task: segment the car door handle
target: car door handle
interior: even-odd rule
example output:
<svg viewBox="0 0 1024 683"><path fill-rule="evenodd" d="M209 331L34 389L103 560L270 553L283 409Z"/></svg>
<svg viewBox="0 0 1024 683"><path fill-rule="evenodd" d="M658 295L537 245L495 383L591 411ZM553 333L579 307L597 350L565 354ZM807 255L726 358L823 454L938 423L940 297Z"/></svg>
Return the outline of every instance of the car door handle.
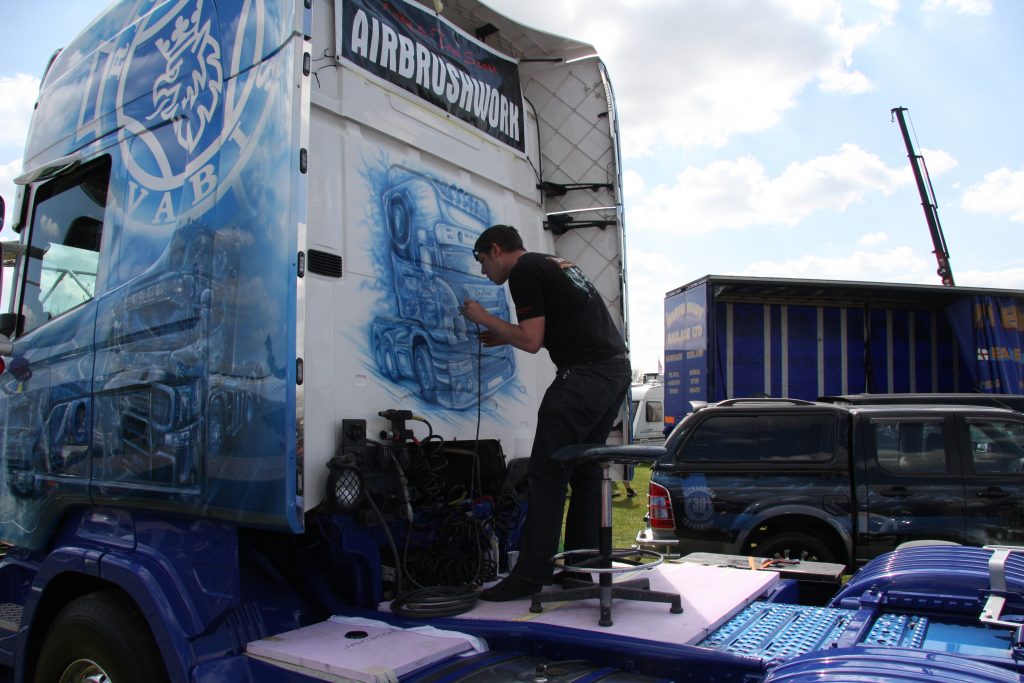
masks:
<svg viewBox="0 0 1024 683"><path fill-rule="evenodd" d="M998 487L989 487L988 489L975 491L978 497L995 499L1008 497L1011 494Z"/></svg>
<svg viewBox="0 0 1024 683"><path fill-rule="evenodd" d="M879 491L880 495L887 497L907 497L911 495L911 493L906 487L899 486L883 491Z"/></svg>

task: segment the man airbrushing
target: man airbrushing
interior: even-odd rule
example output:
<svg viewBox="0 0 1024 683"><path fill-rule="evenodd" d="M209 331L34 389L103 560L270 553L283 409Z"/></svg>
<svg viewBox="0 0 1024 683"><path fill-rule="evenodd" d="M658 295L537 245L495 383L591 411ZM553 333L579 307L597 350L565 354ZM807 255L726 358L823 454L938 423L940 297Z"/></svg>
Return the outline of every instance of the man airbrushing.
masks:
<svg viewBox="0 0 1024 683"><path fill-rule="evenodd" d="M520 234L511 226L493 225L476 240L474 254L484 275L499 286L507 282L516 310L516 324L494 316L475 300L465 300L462 315L482 328L481 339L485 346L508 344L532 354L545 347L557 369L555 379L547 389L539 409L536 432L527 471L528 511L518 562L509 577L481 593L481 600L508 601L532 595L553 579L552 557L557 551L567 484L573 489L566 521L565 550L597 548L601 498L601 471L594 463L568 468L553 461L551 456L564 446L586 443L604 443L622 406L632 377L626 347L598 291L577 266L557 256L526 251Z"/></svg>

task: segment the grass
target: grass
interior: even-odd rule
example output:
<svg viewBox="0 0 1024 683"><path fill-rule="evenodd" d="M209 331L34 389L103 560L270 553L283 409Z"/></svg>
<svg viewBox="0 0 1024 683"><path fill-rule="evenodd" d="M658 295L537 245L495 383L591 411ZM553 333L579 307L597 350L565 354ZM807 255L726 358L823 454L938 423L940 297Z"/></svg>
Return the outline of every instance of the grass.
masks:
<svg viewBox="0 0 1024 683"><path fill-rule="evenodd" d="M614 548L631 548L639 531L645 527L644 518L647 511L647 495L650 476L650 466L637 466L634 470L634 476L630 484L637 494L634 498L626 497L623 483L616 483L614 491L621 495L612 498L613 525L612 532L612 544ZM564 515L563 517L563 532L564 530Z"/></svg>
<svg viewBox="0 0 1024 683"><path fill-rule="evenodd" d="M616 484L615 491L622 495L613 498L612 504L613 512L613 548L631 548L638 532L645 527L644 518L647 511L647 495L650 476L650 466L635 466L634 471L634 477L630 484L637 494L634 498L628 498L625 494L625 487L621 484Z"/></svg>

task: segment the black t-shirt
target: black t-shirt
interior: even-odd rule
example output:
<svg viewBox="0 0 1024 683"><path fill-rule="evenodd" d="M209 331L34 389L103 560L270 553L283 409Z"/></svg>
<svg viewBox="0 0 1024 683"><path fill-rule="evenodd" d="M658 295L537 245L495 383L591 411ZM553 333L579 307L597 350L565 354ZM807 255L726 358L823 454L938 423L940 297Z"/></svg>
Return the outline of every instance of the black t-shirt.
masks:
<svg viewBox="0 0 1024 683"><path fill-rule="evenodd" d="M625 353L626 347L600 294L581 270L575 265L559 257L540 253L528 252L522 255L509 273L508 284L519 322L532 318L545 317L544 345L556 366L561 367L606 359Z"/></svg>

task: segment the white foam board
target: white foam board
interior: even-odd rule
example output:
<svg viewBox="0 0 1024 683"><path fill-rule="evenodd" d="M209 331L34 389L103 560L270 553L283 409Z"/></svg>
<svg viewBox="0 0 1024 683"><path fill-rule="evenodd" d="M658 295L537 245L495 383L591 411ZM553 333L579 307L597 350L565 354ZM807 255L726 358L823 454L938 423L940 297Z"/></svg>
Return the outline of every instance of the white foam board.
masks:
<svg viewBox="0 0 1024 683"><path fill-rule="evenodd" d="M776 584L780 579L775 572L743 570L690 564L675 564L665 563L651 570L626 574L619 579L649 578L651 590L678 592L684 611L680 614L671 614L669 604L620 600L612 600L612 627L598 626L599 604L597 599L569 602L543 603L544 611L539 614L529 612L530 598L500 603L479 601L474 609L458 617L462 619L483 619L541 623L671 643L691 645L698 642Z"/></svg>
<svg viewBox="0 0 1024 683"><path fill-rule="evenodd" d="M247 644L247 654L327 681L358 681L366 683L388 683L407 673L450 656L473 650L471 645L463 640L434 636L387 626L353 625L327 621Z"/></svg>

